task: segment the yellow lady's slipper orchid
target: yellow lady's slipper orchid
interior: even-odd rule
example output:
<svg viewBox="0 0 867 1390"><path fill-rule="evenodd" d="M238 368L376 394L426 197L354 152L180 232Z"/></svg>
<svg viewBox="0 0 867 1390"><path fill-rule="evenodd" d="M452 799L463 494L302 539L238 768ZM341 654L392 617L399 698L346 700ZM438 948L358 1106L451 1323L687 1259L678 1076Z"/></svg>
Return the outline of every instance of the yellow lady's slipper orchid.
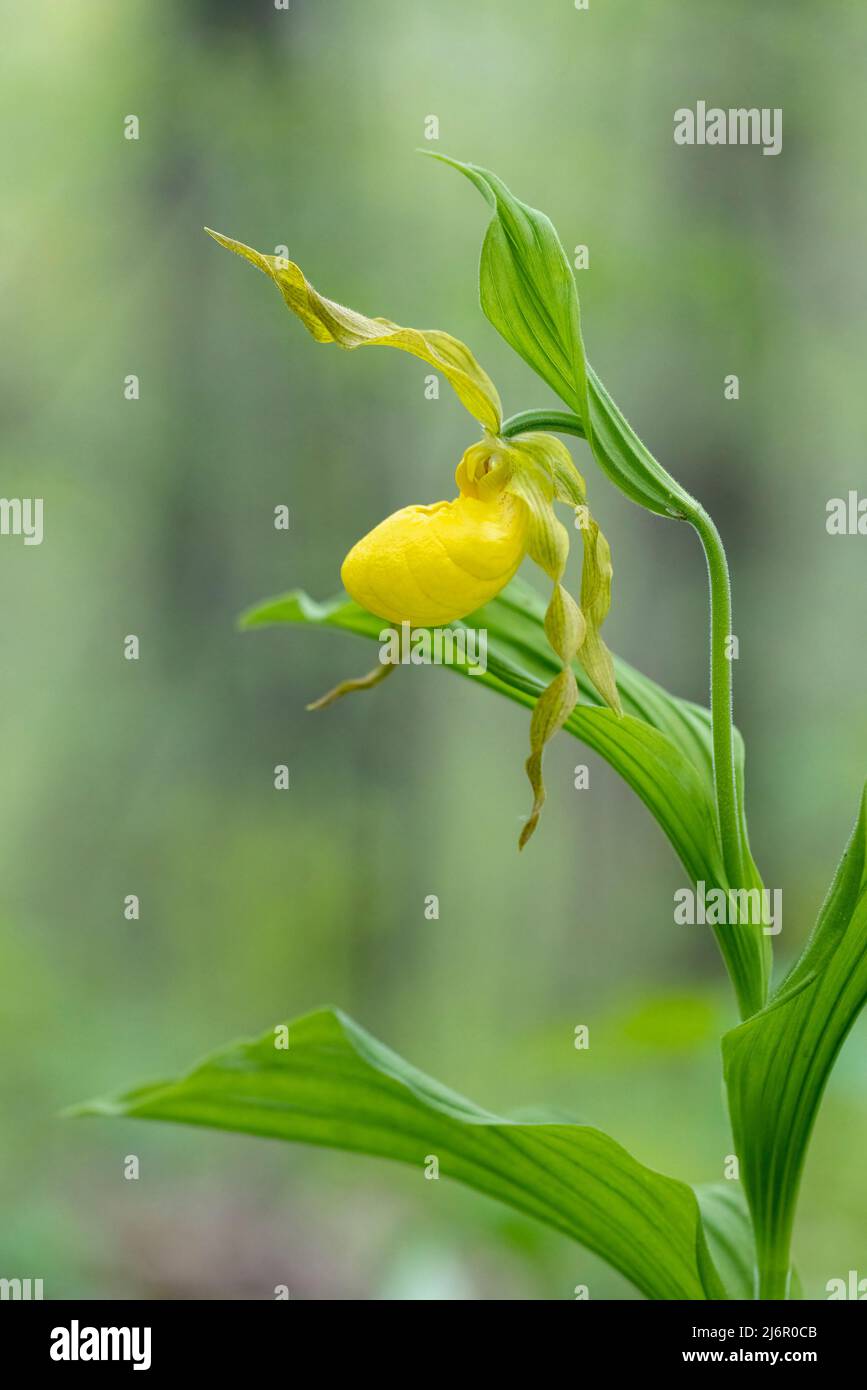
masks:
<svg viewBox="0 0 867 1390"><path fill-rule="evenodd" d="M318 294L293 262L260 252L211 231L219 243L250 261L276 283L287 305L317 341L350 349L365 345L390 345L418 356L443 373L464 405L484 427L485 437L466 451L455 473L459 493L453 500L404 507L381 522L354 546L344 560L340 577L356 603L391 623L436 628L460 620L497 597L527 555L551 578L554 587L543 626L562 667L534 705L526 767L534 794L533 808L518 843L522 848L534 830L546 796L541 772L544 746L568 718L579 697L572 661L579 659L604 701L621 713L611 657L599 633L610 603L611 564L609 548L586 506L586 490L565 446L554 436L536 433L501 439L501 405L494 385L463 343L440 331L403 328L383 318L369 318ZM580 606L562 584L569 550L569 533L553 512L555 501L570 504L582 518L584 557ZM320 708L348 691L371 688L394 668L385 664L359 679L345 682L311 706Z"/></svg>
<svg viewBox="0 0 867 1390"><path fill-rule="evenodd" d="M506 492L487 501L461 494L455 500L406 507L389 516L353 547L340 570L345 589L359 605L395 624L407 622L414 626L444 626L469 614L495 597L514 575L524 557L528 522L525 506Z"/></svg>

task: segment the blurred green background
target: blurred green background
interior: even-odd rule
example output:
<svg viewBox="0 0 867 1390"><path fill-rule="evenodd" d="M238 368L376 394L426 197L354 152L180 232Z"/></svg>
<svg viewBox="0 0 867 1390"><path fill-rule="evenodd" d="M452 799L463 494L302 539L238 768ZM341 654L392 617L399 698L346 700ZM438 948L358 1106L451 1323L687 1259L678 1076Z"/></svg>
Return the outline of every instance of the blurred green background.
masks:
<svg viewBox="0 0 867 1390"><path fill-rule="evenodd" d="M547 753L549 804L534 843L519 857L514 845L526 808L527 714L440 671L409 670L379 690L314 717L304 702L370 665L372 650L354 637L289 630L239 635L235 617L253 602L297 585L328 597L348 546L394 507L451 495L453 470L476 427L447 389L425 401L423 364L394 353L347 354L315 346L264 279L203 237L204 223L267 251L283 243L324 294L408 325L444 327L468 343L497 382L508 412L550 403L550 393L496 336L477 307L476 263L487 212L466 181L417 155L428 114L439 117L439 150L488 166L553 219L567 248L588 244L591 268L578 274L590 358L647 443L717 517L735 574L736 714L748 741L750 831L767 884L784 889L783 959L804 941L852 824L866 764L864 539L827 536L824 504L864 480L865 15L859 4L734 0L718 11L683 0L594 1L584 14L568 0L475 0L253 3L82 0L66 5L4 5L3 495L45 497L45 544L2 539L0 1048L2 1053L0 1276L44 1277L46 1297L270 1298L280 1282L297 1298L569 1298L579 1282L596 1298L636 1295L590 1254L477 1196L387 1163L180 1128L59 1119L71 1102L182 1070L205 1051L323 1003L337 1003L418 1066L494 1110L550 1105L606 1128L643 1161L692 1181L719 1180L730 1145L721 1098L717 1034L735 1019L709 932L672 925L672 895L684 877L658 827L609 769L562 736ZM694 535L639 511L613 490L574 443L616 563L610 645L680 694L706 699L706 578ZM809 1297L853 1267L867 1277L867 1085L863 1028L849 1041L826 1099L805 1178L795 1253ZM697 101L783 108L783 153L674 146L672 113ZM590 763L591 791L573 790L575 763ZM123 920L126 894L141 895L141 921ZM290 766L291 791L273 790L273 766ZM140 636L141 661L123 660L125 634ZM723 400L723 377L740 375L740 401ZM573 1049L575 1024L591 1026L590 1051ZM277 504L291 507L291 531L273 530ZM125 1155L139 1155L140 1181L123 1180ZM124 400L126 374L140 376L141 400ZM424 896L439 894L440 920L424 920ZM122 138L127 114L140 117L140 140Z"/></svg>

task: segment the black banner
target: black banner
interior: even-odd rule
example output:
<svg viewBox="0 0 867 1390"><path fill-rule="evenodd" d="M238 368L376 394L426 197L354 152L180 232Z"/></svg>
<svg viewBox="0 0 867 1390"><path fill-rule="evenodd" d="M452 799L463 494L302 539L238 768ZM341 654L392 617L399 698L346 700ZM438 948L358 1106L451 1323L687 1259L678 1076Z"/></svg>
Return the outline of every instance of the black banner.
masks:
<svg viewBox="0 0 867 1390"><path fill-rule="evenodd" d="M21 1375L36 1371L58 1377L98 1375L101 1370L158 1377L168 1372L258 1373L272 1366L277 1371L297 1370L318 1354L331 1371L342 1355L357 1368L385 1370L404 1335L425 1337L425 1375L436 1363L453 1370L459 1353L443 1334L443 1305L401 1309L401 1324L395 1344L379 1322L382 1305L339 1303L327 1309L308 1302L24 1302L0 1304L5 1365L16 1364ZM561 1335L570 1338L578 1369L588 1353L612 1372L640 1368L652 1373L683 1367L701 1373L706 1366L808 1366L825 1373L851 1364L864 1345L865 1321L861 1308L834 1302L736 1303L587 1302L573 1303L549 1325L558 1355L562 1355ZM479 1353L496 1365L499 1337L493 1339L483 1323L476 1330ZM514 1350L514 1337L533 1304L522 1315L510 1304L510 1357ZM459 1360L466 1362L468 1330L462 1329ZM545 1344L536 1342L534 1353L544 1363ZM336 1338L330 1330L336 1324L342 1333Z"/></svg>

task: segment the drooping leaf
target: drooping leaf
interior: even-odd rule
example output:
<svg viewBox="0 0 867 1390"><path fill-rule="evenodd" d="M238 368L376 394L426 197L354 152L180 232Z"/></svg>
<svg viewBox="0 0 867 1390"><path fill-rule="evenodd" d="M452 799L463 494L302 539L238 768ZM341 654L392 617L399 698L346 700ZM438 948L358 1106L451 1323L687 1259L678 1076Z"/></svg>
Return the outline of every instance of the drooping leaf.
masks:
<svg viewBox="0 0 867 1390"><path fill-rule="evenodd" d="M616 677L624 712L623 718L604 708L594 686L578 663L573 665L581 700L563 727L602 756L645 803L673 845L692 882L702 881L709 887L729 887L719 842L714 800L709 715L699 707L674 697L622 660L614 658ZM544 633L544 603L540 596L522 580L513 580L495 600L457 625L487 631L487 671L470 678L531 709L561 669ZM253 608L241 621L246 628L288 623L340 628L377 641L383 622L342 596L322 605L297 591ZM763 1002L768 964L767 939L758 927L731 923L713 929L735 986L743 1017L755 1011ZM466 668L455 666L449 669L467 675Z"/></svg>
<svg viewBox="0 0 867 1390"><path fill-rule="evenodd" d="M763 1279L763 1296L784 1298L789 1270L789 1248L799 1186L811 1133L826 1084L841 1046L867 999L867 794L865 790L856 826L812 935L801 957L763 1010L727 1034L722 1044L731 1119L743 1182L749 1200Z"/></svg>
<svg viewBox="0 0 867 1390"><path fill-rule="evenodd" d="M651 455L615 405L585 357L577 292L571 267L554 228L547 216L517 199L496 175L478 166L425 151L464 174L483 196L493 212L483 243L480 267L480 297L483 311L500 334L579 417L600 468L632 500L660 515L683 517L693 514L696 503Z"/></svg>
<svg viewBox="0 0 867 1390"><path fill-rule="evenodd" d="M285 258L262 253L242 243L206 228L207 233L221 245L241 256L266 274L278 287L288 308L297 316L319 343L335 343L346 350L368 345L383 345L403 350L425 361L445 376L468 411L491 433L497 433L501 418L500 400L494 385L465 345L445 332L402 327L384 318L371 318L318 294L297 265Z"/></svg>
<svg viewBox="0 0 867 1390"><path fill-rule="evenodd" d="M696 1195L689 1186L644 1167L602 1131L585 1125L512 1122L483 1110L415 1069L338 1011L322 1010L288 1024L288 1047L277 1047L277 1032L218 1051L184 1077L78 1107L75 1113L172 1121L377 1155L414 1165L420 1174L434 1156L441 1176L453 1178L547 1224L599 1254L650 1299L721 1299L727 1295L707 1249Z"/></svg>

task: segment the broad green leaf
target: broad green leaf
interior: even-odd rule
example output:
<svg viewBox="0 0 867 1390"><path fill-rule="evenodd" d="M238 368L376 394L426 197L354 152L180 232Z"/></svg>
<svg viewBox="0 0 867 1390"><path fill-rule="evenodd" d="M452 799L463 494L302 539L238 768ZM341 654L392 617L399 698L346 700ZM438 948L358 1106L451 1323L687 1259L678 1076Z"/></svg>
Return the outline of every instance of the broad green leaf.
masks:
<svg viewBox="0 0 867 1390"><path fill-rule="evenodd" d="M867 795L865 791L858 821L810 940L800 958L766 1007L724 1037L723 1052L731 1118L744 1186L749 1200L763 1280L763 1296L785 1297L789 1265L789 1247L800 1180L809 1141L824 1089L835 1059L867 997Z"/></svg>
<svg viewBox="0 0 867 1390"><path fill-rule="evenodd" d="M216 1053L179 1080L141 1087L117 1098L92 1102L74 1113L174 1121L382 1156L415 1166L420 1175L430 1155L437 1157L440 1172L540 1220L598 1253L650 1299L724 1298L726 1293L708 1252L695 1193L689 1186L646 1168L600 1130L580 1124L513 1122L485 1111L416 1070L338 1011L322 1010L288 1024L288 1047L277 1047L279 1029Z"/></svg>
<svg viewBox="0 0 867 1390"><path fill-rule="evenodd" d="M599 466L633 501L661 515L684 517L695 512L695 500L668 474L637 437L586 360L581 332L579 305L573 273L553 225L544 214L518 200L496 175L478 166L425 151L464 174L484 197L493 213L484 238L480 267L480 298L483 311L507 342L578 415Z"/></svg>
<svg viewBox="0 0 867 1390"><path fill-rule="evenodd" d="M713 788L709 714L692 703L675 698L623 661L615 657L615 674L625 713L621 718L607 709L581 666L573 664L581 701L562 727L601 755L621 775L651 811L672 844L693 883L703 881L708 887L728 887L718 835ZM544 603L540 596L522 580L515 580L492 602L457 625L487 630L487 672L469 677L475 685L484 685L531 709L561 668L543 632ZM245 628L287 623L339 628L376 640L386 624L343 596L321 605L299 590L254 608L241 619ZM756 927L732 924L713 929L735 986L743 1017L754 1011L763 997L768 965L768 940ZM465 667L450 668L466 676Z"/></svg>

